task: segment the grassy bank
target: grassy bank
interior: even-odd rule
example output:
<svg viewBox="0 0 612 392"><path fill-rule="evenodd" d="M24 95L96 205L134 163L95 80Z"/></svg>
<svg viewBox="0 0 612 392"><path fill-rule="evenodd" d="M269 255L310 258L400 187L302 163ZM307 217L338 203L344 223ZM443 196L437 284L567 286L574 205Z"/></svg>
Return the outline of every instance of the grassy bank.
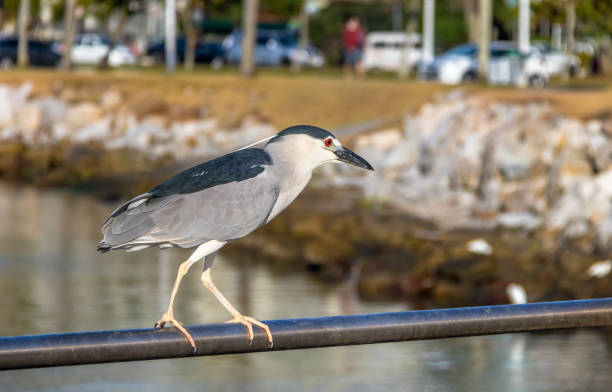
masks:
<svg viewBox="0 0 612 392"><path fill-rule="evenodd" d="M246 79L230 72L214 73L210 72L180 73L170 76L154 71L111 71L107 72L85 71L64 72L41 70L16 70L0 73L0 83L17 84L28 82L33 84L35 94L59 94L70 100L96 100L102 92L111 87L117 89L135 112L155 111L162 115L176 115L189 116L190 110L204 110L211 116L218 118L223 125L233 125L239 122L247 115L254 115L281 128L296 124L307 123L332 128L382 117L398 115L408 110L415 109L438 93L449 88L435 84L413 83L399 83L389 80L346 81L333 76L321 77L309 74L292 75L288 74L264 73L253 79ZM173 113L177 107L182 107L181 113Z"/></svg>
<svg viewBox="0 0 612 392"><path fill-rule="evenodd" d="M306 72L294 74L286 70L261 70L256 78L248 79L238 76L234 69L215 72L205 69L189 73L182 72L169 76L159 69L110 71L78 70L70 72L38 69L34 70L14 70L0 72L0 83L15 84L29 82L33 84L35 94L58 94L69 100L96 100L109 86L119 91L135 112L157 112L162 115L187 116L196 111L205 110L209 115L220 119L223 125L235 125L247 115L255 115L281 128L295 124L308 123L333 128L387 116L393 116L416 109L439 93L456 87L411 81L401 82L387 75L360 81L344 81L339 74ZM461 87L475 93L482 94L487 101L513 101L544 100L550 102L567 116L585 118L612 114L612 78L595 78L573 81L568 84L554 84L543 90L496 88L473 85Z"/></svg>

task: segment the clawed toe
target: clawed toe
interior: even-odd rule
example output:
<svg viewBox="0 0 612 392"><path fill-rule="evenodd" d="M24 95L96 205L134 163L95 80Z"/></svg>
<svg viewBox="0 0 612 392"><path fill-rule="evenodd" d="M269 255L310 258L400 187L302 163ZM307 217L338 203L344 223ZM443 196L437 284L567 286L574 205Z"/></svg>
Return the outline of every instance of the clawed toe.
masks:
<svg viewBox="0 0 612 392"><path fill-rule="evenodd" d="M267 325L251 317L238 315L232 318L225 323L239 323L243 325L247 330L248 337L249 341L249 345L251 345L254 337L253 324L263 329L267 337L270 347L273 347L273 340L271 332Z"/></svg>
<svg viewBox="0 0 612 392"><path fill-rule="evenodd" d="M171 324L177 328L185 337L190 344L193 348L194 352L195 352L197 348L195 342L192 337L190 333L186 330L180 322L175 319L172 315L164 314L160 320L155 323L154 328L158 329L164 327L167 323Z"/></svg>
<svg viewBox="0 0 612 392"><path fill-rule="evenodd" d="M166 322L167 321L165 321L159 320L161 321L157 321L154 325L155 330L156 329L163 328L165 326Z"/></svg>

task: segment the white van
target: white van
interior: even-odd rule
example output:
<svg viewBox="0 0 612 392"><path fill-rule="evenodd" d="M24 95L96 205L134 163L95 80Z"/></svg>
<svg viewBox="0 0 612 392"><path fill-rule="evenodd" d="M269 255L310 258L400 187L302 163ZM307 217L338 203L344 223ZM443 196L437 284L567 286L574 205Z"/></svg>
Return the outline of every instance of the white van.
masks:
<svg viewBox="0 0 612 392"><path fill-rule="evenodd" d="M407 44L411 46L407 50L407 59L408 63L412 68L421 58L421 43L420 34L414 33L407 38L406 34L402 32L372 32L366 35L363 57L363 64L366 71L373 70L398 71L401 65L402 59L402 52Z"/></svg>

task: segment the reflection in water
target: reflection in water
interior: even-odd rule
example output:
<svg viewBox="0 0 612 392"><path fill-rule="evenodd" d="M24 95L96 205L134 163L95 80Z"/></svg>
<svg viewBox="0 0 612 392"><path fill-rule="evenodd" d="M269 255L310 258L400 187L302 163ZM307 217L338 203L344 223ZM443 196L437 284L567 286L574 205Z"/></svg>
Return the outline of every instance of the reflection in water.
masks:
<svg viewBox="0 0 612 392"><path fill-rule="evenodd" d="M4 372L0 374L2 389L93 391L153 391L202 389L235 391L312 390L367 391L378 390L453 391L458 390L482 391L607 390L612 381L611 352L602 335L591 329L574 333L509 335L253 354ZM188 251L174 249L161 251L153 249L134 253L114 252L102 255L95 252L100 225L112 207L83 196L61 192L0 185L0 336L60 332L149 327L165 312L178 264L188 256ZM275 270L261 263L224 259L222 251L213 268L214 279L220 289L245 313L264 320L271 319L406 310L403 304L360 303L350 282L336 285L325 284L301 271ZM178 296L175 311L179 319L189 324L219 322L229 318L224 309L201 285L195 269L185 279Z"/></svg>

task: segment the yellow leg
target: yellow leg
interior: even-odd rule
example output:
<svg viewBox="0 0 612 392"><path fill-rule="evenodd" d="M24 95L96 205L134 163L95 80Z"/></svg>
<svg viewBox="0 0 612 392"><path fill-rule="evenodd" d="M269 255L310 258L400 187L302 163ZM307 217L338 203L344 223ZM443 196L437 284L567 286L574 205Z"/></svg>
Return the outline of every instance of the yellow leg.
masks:
<svg viewBox="0 0 612 392"><path fill-rule="evenodd" d="M273 339L269 327L265 324L251 317L244 316L238 312L235 308L223 295L216 287L212 281L211 272L212 263L214 258L214 254L205 258L204 269L201 276L201 280L204 285L221 303L233 317L228 323L239 323L245 326L247 330L249 342L251 344L254 337L253 328L253 324L263 329L268 339L271 348L273 345Z"/></svg>
<svg viewBox="0 0 612 392"><path fill-rule="evenodd" d="M199 245L188 259L179 266L177 276L171 295L169 307L167 312L163 314L161 319L155 323L155 328L162 328L166 323L170 323L173 325L182 333L193 348L195 353L197 348L194 340L187 330L183 327L181 323L177 321L173 314L173 304L181 282L183 278L193 264L200 260L208 255L212 255L211 262L212 264L212 259L218 250L225 245L226 242L212 240Z"/></svg>
<svg viewBox="0 0 612 392"><path fill-rule="evenodd" d="M167 322L173 325L184 335L195 351L196 347L194 340L181 323L177 321L173 314L173 306L176 294L183 278L188 271L193 262L188 260L180 264L177 275L171 295L168 311L162 315L161 319L155 323L154 328L160 328L164 327Z"/></svg>

